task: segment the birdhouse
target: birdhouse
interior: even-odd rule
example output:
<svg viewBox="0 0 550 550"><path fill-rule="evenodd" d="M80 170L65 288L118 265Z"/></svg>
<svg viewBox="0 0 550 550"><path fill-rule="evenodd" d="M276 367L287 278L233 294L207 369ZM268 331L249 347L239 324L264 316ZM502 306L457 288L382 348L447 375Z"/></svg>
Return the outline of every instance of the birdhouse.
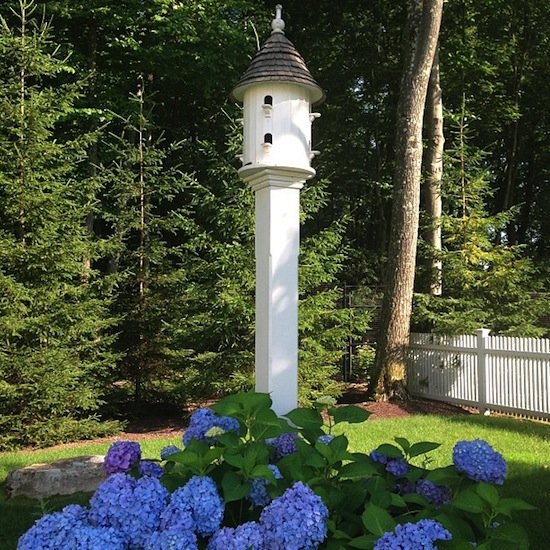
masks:
<svg viewBox="0 0 550 550"><path fill-rule="evenodd" d="M266 168L279 168L297 172L304 180L314 175L315 171L311 166L311 160L316 153L311 146L311 124L320 114L312 112L312 106L324 100L324 93L309 72L303 59L284 33L284 23L281 17L281 6L277 5L271 35L253 59L250 66L232 92L232 96L243 105L243 153L240 157L243 165L238 173L245 179Z"/></svg>
<svg viewBox="0 0 550 550"><path fill-rule="evenodd" d="M300 190L304 182L315 174L310 162L315 152L311 147L311 126L318 114L312 112L311 106L322 101L325 95L309 72L302 58L284 34L284 23L281 18L281 6L277 5L271 35L253 59L250 66L233 91L233 98L243 103L244 147L239 175L249 184L255 195L256 310L255 361L256 391L270 393L274 410L279 414L284 414L296 407L298 398L298 269L300 214Z"/></svg>

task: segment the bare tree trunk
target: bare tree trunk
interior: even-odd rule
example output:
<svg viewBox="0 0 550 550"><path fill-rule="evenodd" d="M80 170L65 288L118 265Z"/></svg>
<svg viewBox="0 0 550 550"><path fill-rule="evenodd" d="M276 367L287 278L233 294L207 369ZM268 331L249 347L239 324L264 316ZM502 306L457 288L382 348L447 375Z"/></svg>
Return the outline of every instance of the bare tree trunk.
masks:
<svg viewBox="0 0 550 550"><path fill-rule="evenodd" d="M431 252L429 269L430 273L429 294L439 297L442 293L442 266L441 255L442 245L441 224L442 208L441 185L443 170L444 137L443 126L443 112L442 93L440 85L439 56L438 49L436 50L430 76L426 102L426 112L425 116L427 136L426 161L426 180L424 189L425 205L429 226L426 231L426 240L431 248Z"/></svg>
<svg viewBox="0 0 550 550"><path fill-rule="evenodd" d="M398 109L393 201L385 294L382 309L381 332L377 346L372 382L368 394L382 401L405 393L406 352L409 338L419 221L420 183L422 156L422 131L424 110L429 79L437 44L442 12L443 0L410 0L407 25L403 72L401 82Z"/></svg>

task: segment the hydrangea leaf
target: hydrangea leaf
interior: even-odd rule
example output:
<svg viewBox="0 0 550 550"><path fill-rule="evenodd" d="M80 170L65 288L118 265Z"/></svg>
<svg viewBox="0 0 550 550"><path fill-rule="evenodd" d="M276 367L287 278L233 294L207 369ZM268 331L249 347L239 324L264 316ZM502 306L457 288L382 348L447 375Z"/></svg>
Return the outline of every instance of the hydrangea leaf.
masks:
<svg viewBox="0 0 550 550"><path fill-rule="evenodd" d="M453 506L462 510L472 513L481 513L490 511L490 507L487 502L478 496L473 490L467 489L456 496L453 501Z"/></svg>
<svg viewBox="0 0 550 550"><path fill-rule="evenodd" d="M376 451L381 454L393 458L403 458L403 451L394 445L390 444L382 444L377 447Z"/></svg>
<svg viewBox="0 0 550 550"><path fill-rule="evenodd" d="M371 549L376 541L378 536L372 535L364 535L355 538L348 542L348 546L352 548L365 549Z"/></svg>
<svg viewBox="0 0 550 550"><path fill-rule="evenodd" d="M507 522L496 527L491 533L491 537L494 541L498 541L498 544L493 546L505 550L509 549L512 550L527 550L529 546L528 536L524 528L519 524L512 522Z"/></svg>
<svg viewBox="0 0 550 550"><path fill-rule="evenodd" d="M320 429L323 425L323 421L322 417L318 411L314 409L297 408L284 415L289 419L291 423L300 428L307 429Z"/></svg>
<svg viewBox="0 0 550 550"><path fill-rule="evenodd" d="M441 444L433 442L419 442L412 445L411 444L408 454L410 458L424 454L425 454L440 447Z"/></svg>
<svg viewBox="0 0 550 550"><path fill-rule="evenodd" d="M361 517L364 526L368 531L374 535L381 536L387 532L393 531L397 524L395 520L388 511L373 504L368 504L365 510Z"/></svg>
<svg viewBox="0 0 550 550"><path fill-rule="evenodd" d="M333 407L328 410L328 414L332 416L335 424L342 422L355 423L360 423L366 421L372 413L359 407L352 405L346 405L348 406Z"/></svg>
<svg viewBox="0 0 550 550"><path fill-rule="evenodd" d="M520 499L514 498L501 498L495 508L495 512L506 516L511 517L513 510L534 510L537 508L530 504Z"/></svg>
<svg viewBox="0 0 550 550"><path fill-rule="evenodd" d="M364 477L371 476L377 473L377 468L372 462L362 461L361 462L357 461L358 462L351 462L344 465L339 468L338 471L341 478L346 479L360 478Z"/></svg>
<svg viewBox="0 0 550 550"><path fill-rule="evenodd" d="M484 500L490 504L492 508L495 508L498 503L499 499L499 492L494 486L484 482L479 482L479 483L476 489L477 494Z"/></svg>
<svg viewBox="0 0 550 550"><path fill-rule="evenodd" d="M224 502L227 503L243 499L250 493L251 485L235 472L231 471L227 471L224 475L221 482L223 493Z"/></svg>

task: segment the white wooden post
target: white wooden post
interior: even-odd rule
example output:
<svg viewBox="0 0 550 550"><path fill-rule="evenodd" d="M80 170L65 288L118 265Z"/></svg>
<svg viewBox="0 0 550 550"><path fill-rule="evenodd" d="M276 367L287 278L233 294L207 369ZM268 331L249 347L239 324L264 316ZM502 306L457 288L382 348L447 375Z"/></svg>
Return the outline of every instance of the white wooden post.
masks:
<svg viewBox="0 0 550 550"><path fill-rule="evenodd" d="M487 340L490 333L490 329L476 329L477 341L478 387L479 414L489 415L490 411L487 406Z"/></svg>
<svg viewBox="0 0 550 550"><path fill-rule="evenodd" d="M270 38L266 41L233 91L232 96L243 105L243 154L239 156L243 164L239 171L240 177L250 185L255 194L256 222L256 330L255 355L256 391L270 393L276 414L284 415L297 406L298 400L298 263L299 241L299 195L304 182L316 174L310 163L316 152L311 149L311 124L320 114L311 112L311 105L324 101L324 93L308 71L304 61L284 34L284 22L281 18L281 6L277 5Z"/></svg>
<svg viewBox="0 0 550 550"><path fill-rule="evenodd" d="M298 265L299 243L299 194L304 182L296 182L296 174L290 173L285 176L281 171L266 172L260 173L258 178L249 182L255 194L256 214L255 235L256 261L256 326L255 349L256 375L255 389L259 392L269 393L273 401L273 409L281 416L297 406L298 398Z"/></svg>

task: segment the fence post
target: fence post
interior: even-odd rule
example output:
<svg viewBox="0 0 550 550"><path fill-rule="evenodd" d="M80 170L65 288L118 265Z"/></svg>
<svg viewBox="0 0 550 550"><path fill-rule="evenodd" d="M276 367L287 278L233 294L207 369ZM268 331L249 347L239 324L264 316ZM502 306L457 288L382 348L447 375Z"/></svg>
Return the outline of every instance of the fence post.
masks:
<svg viewBox="0 0 550 550"><path fill-rule="evenodd" d="M478 401L480 414L489 415L490 411L487 406L487 340L490 333L490 329L482 329L476 329L477 341L477 355L478 377Z"/></svg>

